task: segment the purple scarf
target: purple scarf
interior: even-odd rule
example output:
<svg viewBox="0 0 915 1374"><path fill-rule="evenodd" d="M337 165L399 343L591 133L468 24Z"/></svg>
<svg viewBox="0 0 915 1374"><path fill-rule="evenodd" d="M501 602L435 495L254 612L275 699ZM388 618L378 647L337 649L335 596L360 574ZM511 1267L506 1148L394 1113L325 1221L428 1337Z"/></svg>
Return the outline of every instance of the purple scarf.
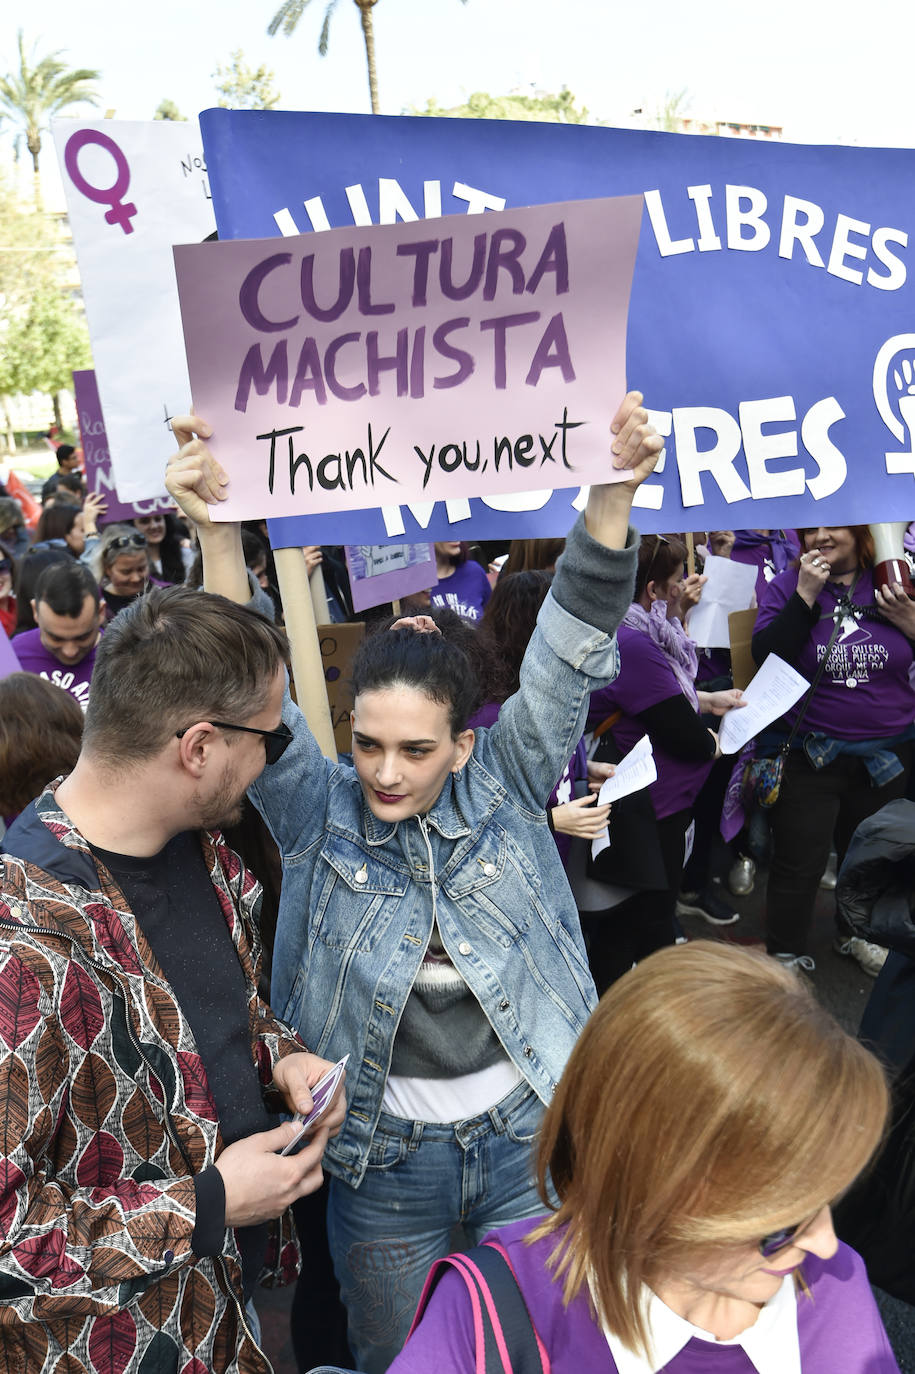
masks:
<svg viewBox="0 0 915 1374"><path fill-rule="evenodd" d="M646 635L664 652L676 677L684 696L689 700L694 710L698 711L698 698L695 687L698 659L696 646L686 633L678 619L667 619L667 602L657 599L648 612L637 602L632 602L622 623Z"/></svg>
<svg viewBox="0 0 915 1374"><path fill-rule="evenodd" d="M794 539L789 539L784 530L771 530L767 535L755 530L737 530L735 534L734 548L746 549L767 546L771 549L772 561L776 574L783 572L799 551Z"/></svg>

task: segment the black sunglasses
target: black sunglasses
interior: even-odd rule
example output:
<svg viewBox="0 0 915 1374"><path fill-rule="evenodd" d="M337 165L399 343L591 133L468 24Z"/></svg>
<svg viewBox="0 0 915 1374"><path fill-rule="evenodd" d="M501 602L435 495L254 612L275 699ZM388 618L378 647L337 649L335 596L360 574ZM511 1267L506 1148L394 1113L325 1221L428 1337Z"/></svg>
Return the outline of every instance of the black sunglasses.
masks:
<svg viewBox="0 0 915 1374"><path fill-rule="evenodd" d="M147 547L146 537L138 531L134 533L115 537L107 546L107 552L116 552L131 549L141 550Z"/></svg>
<svg viewBox="0 0 915 1374"><path fill-rule="evenodd" d="M225 729L257 734L263 737L265 746L266 765L275 764L282 756L293 738L293 733L284 721L277 730L269 730L212 720L208 723L219 729ZM176 737L181 739L191 727L186 727L176 731Z"/></svg>

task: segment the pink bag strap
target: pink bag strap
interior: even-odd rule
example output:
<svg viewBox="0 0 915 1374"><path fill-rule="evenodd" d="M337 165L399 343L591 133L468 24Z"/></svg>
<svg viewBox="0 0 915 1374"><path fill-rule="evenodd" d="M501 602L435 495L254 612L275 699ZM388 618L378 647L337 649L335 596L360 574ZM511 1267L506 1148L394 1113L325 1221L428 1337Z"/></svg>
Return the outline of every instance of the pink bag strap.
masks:
<svg viewBox="0 0 915 1374"><path fill-rule="evenodd" d="M434 1264L426 1280L411 1329L410 1336L421 1320L435 1286L449 1268L456 1270L463 1278L471 1305L475 1354L475 1374L550 1374L551 1366L549 1356L532 1319L507 1251L500 1243L486 1243L467 1252L452 1254Z"/></svg>

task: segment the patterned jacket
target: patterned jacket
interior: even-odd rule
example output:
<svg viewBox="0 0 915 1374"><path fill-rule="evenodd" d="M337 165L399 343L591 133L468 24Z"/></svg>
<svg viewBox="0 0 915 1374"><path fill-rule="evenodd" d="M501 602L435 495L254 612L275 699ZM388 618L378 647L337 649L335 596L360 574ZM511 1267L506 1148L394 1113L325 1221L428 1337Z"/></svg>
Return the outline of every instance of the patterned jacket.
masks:
<svg viewBox="0 0 915 1374"><path fill-rule="evenodd" d="M3 855L0 876L0 1356L1 1369L23 1374L206 1374L206 1370L269 1374L270 1366L245 1326L239 1256L233 1231L227 1229L220 1255L199 1257L190 1250L195 1220L195 1175L214 1161L223 1147L216 1110L190 1027L120 889L55 802L52 786L23 815L28 843L15 845L30 861ZM273 1063L303 1046L258 997L260 885L218 833L200 832L206 864L246 978L253 1058L266 1094L271 1086ZM291 1227L284 1218L277 1254L286 1277L294 1276L298 1257Z"/></svg>

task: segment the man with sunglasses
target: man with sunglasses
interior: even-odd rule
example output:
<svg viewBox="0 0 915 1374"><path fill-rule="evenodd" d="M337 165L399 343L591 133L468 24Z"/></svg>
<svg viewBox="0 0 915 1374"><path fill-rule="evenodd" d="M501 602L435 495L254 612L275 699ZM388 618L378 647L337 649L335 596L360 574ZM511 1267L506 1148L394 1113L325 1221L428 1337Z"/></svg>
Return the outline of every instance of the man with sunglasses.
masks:
<svg viewBox="0 0 915 1374"><path fill-rule="evenodd" d="M5 837L0 908L0 1079L22 1110L0 1142L0 1294L13 1304L3 1344L30 1369L51 1371L61 1347L90 1369L105 1341L131 1342L139 1368L147 1355L156 1367L263 1370L251 1297L271 1247L275 1272L294 1270L295 1248L283 1217L292 1202L320 1187L323 1148L342 1123L345 1104L339 1094L300 1154L278 1155L295 1133L289 1123L270 1129L269 1111L309 1111L312 1086L330 1066L310 1053L259 997L259 885L224 841L219 826L237 820L246 789L290 742L280 717L288 649L277 628L258 614L204 593L178 587L152 591L116 617L100 644L80 757L73 772L26 809Z"/></svg>

